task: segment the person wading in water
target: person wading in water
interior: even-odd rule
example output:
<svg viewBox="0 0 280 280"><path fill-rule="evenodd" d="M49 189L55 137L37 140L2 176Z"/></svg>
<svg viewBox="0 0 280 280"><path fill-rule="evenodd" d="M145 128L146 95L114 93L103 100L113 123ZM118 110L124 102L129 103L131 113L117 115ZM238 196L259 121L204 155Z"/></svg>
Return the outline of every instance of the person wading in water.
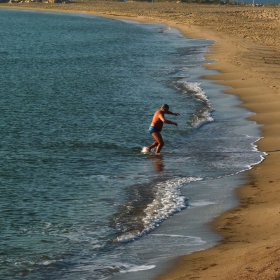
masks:
<svg viewBox="0 0 280 280"><path fill-rule="evenodd" d="M146 152L150 152L155 146L156 148L156 153L160 153L161 150L164 145L164 141L163 140L160 132L161 132L164 123L168 124L172 124L176 126L178 126L179 125L175 122L170 121L166 119L164 115L167 114L177 116L181 115L178 113L174 113L170 111L169 112L169 107L167 104L163 104L161 108L156 111L153 117L151 124L149 128L149 133L154 137L155 141L154 143L145 149Z"/></svg>

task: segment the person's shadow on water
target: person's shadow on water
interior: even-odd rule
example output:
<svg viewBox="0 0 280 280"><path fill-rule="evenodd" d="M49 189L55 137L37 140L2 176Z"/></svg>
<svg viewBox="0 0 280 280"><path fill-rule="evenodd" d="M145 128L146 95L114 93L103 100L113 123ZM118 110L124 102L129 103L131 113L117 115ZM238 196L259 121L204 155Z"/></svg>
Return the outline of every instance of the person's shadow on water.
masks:
<svg viewBox="0 0 280 280"><path fill-rule="evenodd" d="M164 171L164 165L163 156L161 155L155 155L157 156L152 156L152 160L154 165L155 171L159 173L160 172Z"/></svg>

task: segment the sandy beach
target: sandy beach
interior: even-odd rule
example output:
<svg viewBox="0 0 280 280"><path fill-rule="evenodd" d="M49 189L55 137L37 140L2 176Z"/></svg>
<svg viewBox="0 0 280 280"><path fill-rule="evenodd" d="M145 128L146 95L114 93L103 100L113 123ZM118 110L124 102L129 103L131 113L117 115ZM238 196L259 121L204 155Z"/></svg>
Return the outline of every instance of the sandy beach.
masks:
<svg viewBox="0 0 280 280"><path fill-rule="evenodd" d="M215 247L207 250L180 257L174 261L174 267L159 277L160 280L167 279L243 279L280 279L280 209L279 205L280 197L280 83L279 75L280 71L280 7L256 7L200 5L177 3L161 3L111 2L93 1L89 3L50 4L37 3L22 4L0 4L0 8L86 13L113 18L121 18L145 22L164 23L171 27L177 27L186 37L211 39L217 41L211 48L207 58L217 60L216 63L205 65L206 68L219 70L220 74L211 75L206 77L231 88L225 92L237 95L243 102L242 106L256 113L251 119L262 125L262 138L257 144L259 150L267 153L265 160L260 164L244 174L248 183L237 190L237 195L240 201L240 205L217 218L213 222L213 229L223 236L223 240Z"/></svg>

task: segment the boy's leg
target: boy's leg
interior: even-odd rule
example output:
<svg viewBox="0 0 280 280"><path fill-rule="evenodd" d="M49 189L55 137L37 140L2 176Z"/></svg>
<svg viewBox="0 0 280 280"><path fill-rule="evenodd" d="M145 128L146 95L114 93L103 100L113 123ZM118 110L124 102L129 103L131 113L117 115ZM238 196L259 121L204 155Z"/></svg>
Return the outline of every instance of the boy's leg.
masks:
<svg viewBox="0 0 280 280"><path fill-rule="evenodd" d="M158 146L158 142L157 141L155 142L151 145L148 147L147 148L150 152L154 147Z"/></svg>
<svg viewBox="0 0 280 280"><path fill-rule="evenodd" d="M153 146L153 147L157 147L156 152L157 153L159 153L164 145L164 142L160 133L158 132L153 133L152 135L156 141L156 142L152 144L149 148Z"/></svg>

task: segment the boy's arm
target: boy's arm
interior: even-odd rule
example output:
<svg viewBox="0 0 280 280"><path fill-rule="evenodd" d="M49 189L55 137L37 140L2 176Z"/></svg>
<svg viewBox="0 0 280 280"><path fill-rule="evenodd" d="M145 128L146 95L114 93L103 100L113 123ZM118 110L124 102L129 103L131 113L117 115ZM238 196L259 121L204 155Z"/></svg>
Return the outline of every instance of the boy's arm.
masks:
<svg viewBox="0 0 280 280"><path fill-rule="evenodd" d="M164 118L163 114L160 114L159 118L160 118L162 122L168 124L172 124L176 126L177 126L179 125L175 122L170 121Z"/></svg>

